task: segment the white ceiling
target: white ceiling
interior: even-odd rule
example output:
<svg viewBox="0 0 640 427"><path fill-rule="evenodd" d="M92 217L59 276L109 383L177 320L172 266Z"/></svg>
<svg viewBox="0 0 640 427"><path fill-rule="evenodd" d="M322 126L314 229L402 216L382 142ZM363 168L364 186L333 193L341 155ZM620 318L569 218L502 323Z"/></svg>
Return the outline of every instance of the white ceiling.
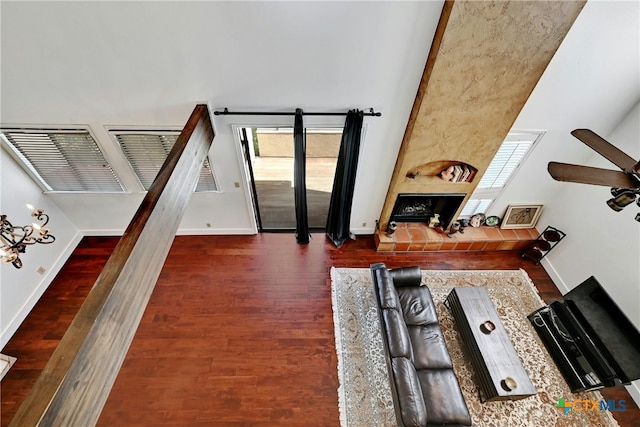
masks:
<svg viewBox="0 0 640 427"><path fill-rule="evenodd" d="M238 110L291 111L298 107L311 111L345 111L350 108L376 108L384 117L368 119L362 157L370 164L366 181L380 190L379 194L367 195L364 211L353 213L371 229L379 212L440 13L444 2L77 2L2 2L2 124L89 125L124 182L133 180L130 169L103 127L108 126L182 126L196 103L205 101L213 108L227 107ZM235 182L244 182L229 124L241 121L237 117L215 119L217 135L212 150L212 160L223 194L193 198L180 229L199 231L250 232L254 223L246 199L246 186L236 190ZM55 195L54 200L78 227L87 233L118 232L125 228L141 198L135 195L106 197L87 195ZM247 123L267 125L272 123L261 117ZM342 126L344 119L334 119L333 125ZM206 223L213 223L213 230L202 229ZM385 159L382 165L375 165L379 158Z"/></svg>
<svg viewBox="0 0 640 427"><path fill-rule="evenodd" d="M549 65L517 121L515 126L528 126L532 122L543 122L546 129L560 130L590 127L606 136L613 129L640 98L640 4L637 0L625 1L592 0L587 3Z"/></svg>
<svg viewBox="0 0 640 427"><path fill-rule="evenodd" d="M283 109L296 108L342 110L349 107L374 107L392 115L402 73L421 70L443 2L373 2L139 2L2 2L2 42L3 122L67 123L182 124L195 102L206 101L216 107ZM415 65L413 58L416 54L422 62Z"/></svg>
<svg viewBox="0 0 640 427"><path fill-rule="evenodd" d="M444 1L410 2L279 2L225 2L209 1L187 2L0 2L2 48L0 117L2 124L89 125L125 183L134 179L126 162L106 132L104 126L182 126L196 103L205 102L214 108L228 107L239 110L292 110L297 107L311 111L374 107L383 117L367 119L351 227L370 232L379 215L399 147ZM555 59L555 71L544 75L517 123L522 128L553 129L568 135L569 130L583 125L609 132L640 97L638 51L619 50L620 40L639 38L637 0L623 2L589 1ZM234 123L273 124L265 119L215 118L217 136L212 149L212 162L223 192L217 195L194 197L180 228L202 232L205 223L214 223L213 231L250 232L253 226L244 184L238 190L234 184L245 180L229 125ZM138 194L117 196L57 195L54 200L80 230L89 233L116 233L123 230L142 197ZM239 214L227 215L230 208Z"/></svg>

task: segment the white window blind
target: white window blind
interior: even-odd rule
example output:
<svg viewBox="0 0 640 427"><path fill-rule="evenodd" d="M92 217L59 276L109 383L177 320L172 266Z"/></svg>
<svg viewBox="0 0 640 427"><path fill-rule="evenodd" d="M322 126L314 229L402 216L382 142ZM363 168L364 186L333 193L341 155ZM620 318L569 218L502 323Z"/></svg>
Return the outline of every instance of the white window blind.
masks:
<svg viewBox="0 0 640 427"><path fill-rule="evenodd" d="M123 188L109 163L105 158L99 147L87 129L71 129L59 130L4 128L2 132L2 139L15 156L46 191L57 192L72 191L95 192L123 192Z"/></svg>
<svg viewBox="0 0 640 427"><path fill-rule="evenodd" d="M534 141L505 141L501 146L478 185L477 188L502 188L520 163L525 154L527 153Z"/></svg>
<svg viewBox="0 0 640 427"><path fill-rule="evenodd" d="M126 157L131 165L144 189L148 190L155 179L163 164L176 141L180 133L175 131L148 131L140 132L118 131L110 131L120 145ZM217 187L210 164L208 156L206 157L203 165L195 191L200 192L217 191Z"/></svg>
<svg viewBox="0 0 640 427"><path fill-rule="evenodd" d="M483 213L487 211L488 206L492 203L493 199L477 199L471 198L465 205L460 215L462 217L472 216L476 213Z"/></svg>
<svg viewBox="0 0 640 427"><path fill-rule="evenodd" d="M514 132L509 134L494 157L471 197L466 204L460 216L471 216L477 213L485 213L493 202L503 190L519 166L523 161L535 144L544 134L543 132Z"/></svg>

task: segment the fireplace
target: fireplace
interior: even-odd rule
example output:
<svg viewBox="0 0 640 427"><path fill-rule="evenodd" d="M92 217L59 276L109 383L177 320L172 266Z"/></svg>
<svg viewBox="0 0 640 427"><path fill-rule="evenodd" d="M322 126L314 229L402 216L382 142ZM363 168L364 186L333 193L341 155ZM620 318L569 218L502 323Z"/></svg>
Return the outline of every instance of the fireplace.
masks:
<svg viewBox="0 0 640 427"><path fill-rule="evenodd" d="M453 194L399 194L396 200L391 216L390 221L401 222L423 222L428 223L429 219L435 214L439 214L441 224L448 227L458 209L466 196L463 192Z"/></svg>

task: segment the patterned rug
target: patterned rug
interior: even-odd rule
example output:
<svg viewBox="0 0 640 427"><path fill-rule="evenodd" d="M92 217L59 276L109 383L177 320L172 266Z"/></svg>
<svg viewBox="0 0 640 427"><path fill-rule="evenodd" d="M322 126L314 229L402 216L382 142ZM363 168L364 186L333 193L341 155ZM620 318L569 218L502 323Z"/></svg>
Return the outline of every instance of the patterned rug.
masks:
<svg viewBox="0 0 640 427"><path fill-rule="evenodd" d="M474 426L528 427L533 426L618 426L610 412L593 409L565 411L557 406L561 397L566 402L581 400L600 401L603 397L597 392L572 394L526 316L543 304L525 271L423 271L422 284L428 286L436 303L439 319L458 379L471 414ZM342 427L396 426L396 422L386 365L379 321L375 306L376 302L369 269L332 268L331 273L336 345L338 362L340 418ZM538 393L523 400L480 403L474 380L473 366L465 359L453 317L443 303L451 288L463 286L485 286Z"/></svg>

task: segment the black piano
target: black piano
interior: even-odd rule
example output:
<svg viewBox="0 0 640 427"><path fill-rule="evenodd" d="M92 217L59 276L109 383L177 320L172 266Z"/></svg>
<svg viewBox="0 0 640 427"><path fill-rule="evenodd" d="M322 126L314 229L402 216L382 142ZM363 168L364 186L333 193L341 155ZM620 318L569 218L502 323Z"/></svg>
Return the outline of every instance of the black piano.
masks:
<svg viewBox="0 0 640 427"><path fill-rule="evenodd" d="M640 378L640 332L624 314L596 279L592 276L565 295L563 300L552 303L531 313L528 318L542 340L573 392L585 391L625 384Z"/></svg>

